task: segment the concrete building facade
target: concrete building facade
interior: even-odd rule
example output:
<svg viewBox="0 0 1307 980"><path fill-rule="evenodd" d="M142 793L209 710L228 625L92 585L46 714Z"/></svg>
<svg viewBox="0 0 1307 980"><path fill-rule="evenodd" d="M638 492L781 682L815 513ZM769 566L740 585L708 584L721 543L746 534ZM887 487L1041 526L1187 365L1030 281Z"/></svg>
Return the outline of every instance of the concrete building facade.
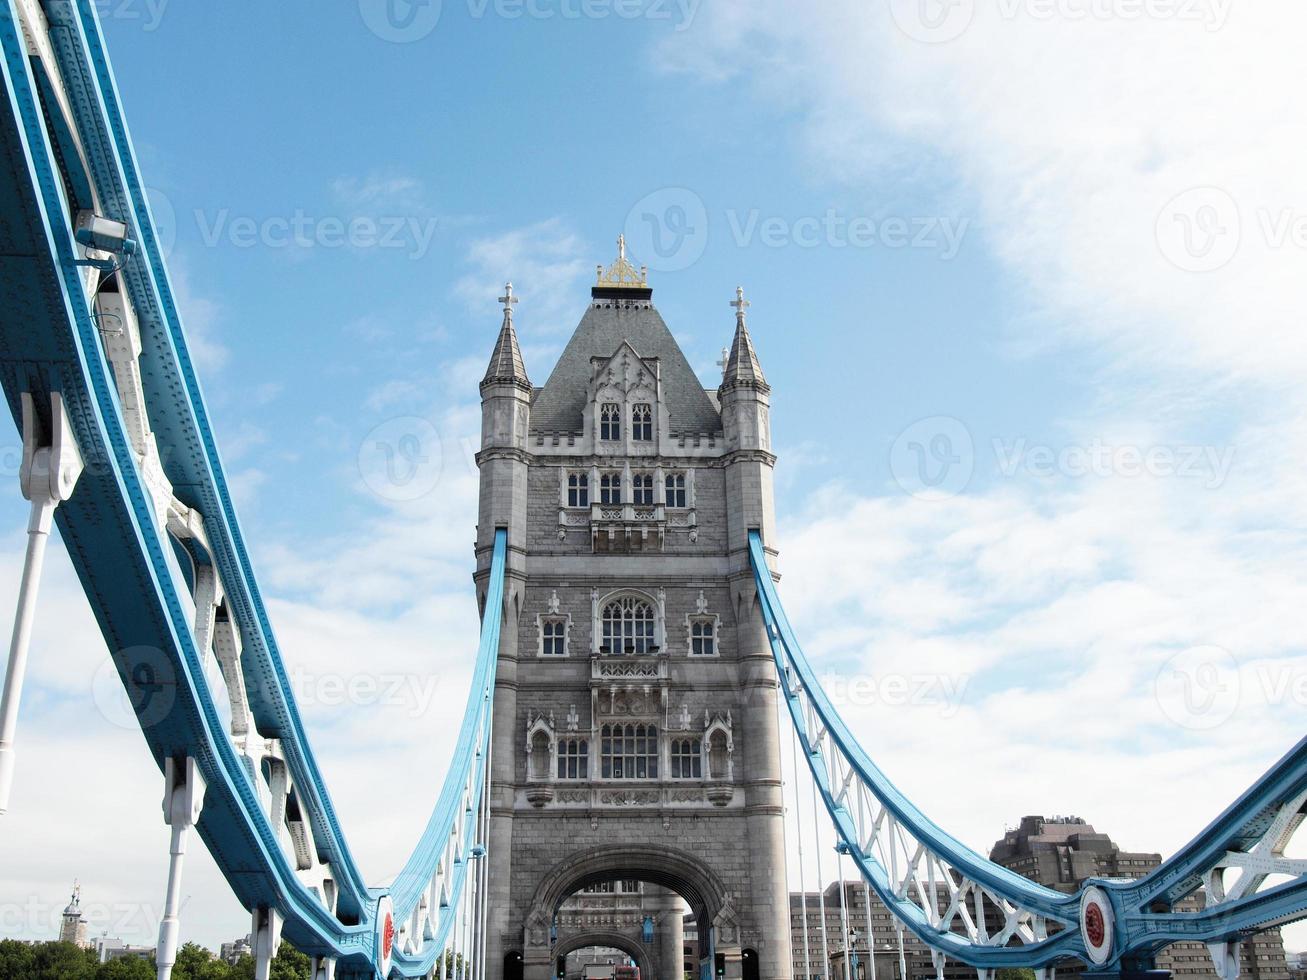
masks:
<svg viewBox="0 0 1307 980"><path fill-rule="evenodd" d="M990 859L1032 880L1058 891L1075 892L1087 878L1142 878L1162 862L1159 852L1127 852L1079 817L1057 817L1027 816L992 847ZM1240 977L1244 980L1289 980L1289 970L1279 929L1260 933L1240 947ZM1157 969L1169 970L1177 980L1218 980L1207 946L1200 943L1177 942L1163 950L1157 957ZM1197 910L1201 902L1201 894L1189 900L1184 907ZM1059 969L1061 975L1082 971Z"/></svg>
<svg viewBox="0 0 1307 980"><path fill-rule="evenodd" d="M481 387L483 409L477 554L482 598L496 528L508 529L508 566L495 698L490 825L489 971L508 979L545 980L566 951L603 942L592 933L571 934L557 916L567 898L597 881L639 880L685 899L696 919L701 972L723 956L726 976L788 980L791 968L774 669L749 565L748 533L757 528L770 548L774 541L769 390L747 329L743 295L737 291L734 335L718 386L705 390L654 305L645 274L627 260L620 242L618 261L600 272L585 314L544 387L532 386L517 342L511 286L506 292L502 327ZM684 941L679 916L666 916L668 963Z"/></svg>

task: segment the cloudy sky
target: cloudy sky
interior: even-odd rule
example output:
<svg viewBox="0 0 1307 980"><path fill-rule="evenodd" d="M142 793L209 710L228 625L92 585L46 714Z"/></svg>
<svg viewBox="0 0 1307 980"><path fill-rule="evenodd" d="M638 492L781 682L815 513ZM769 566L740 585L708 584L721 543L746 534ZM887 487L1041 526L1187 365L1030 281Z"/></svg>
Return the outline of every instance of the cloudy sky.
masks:
<svg viewBox="0 0 1307 980"><path fill-rule="evenodd" d="M442 3L103 0L105 30L247 535L322 768L367 879L380 883L400 867L437 793L477 638L471 584L478 380L499 322L495 298L511 277L528 371L541 384L586 305L589 278L624 230L635 260L649 265L657 303L706 385L713 385L738 283L752 299L751 327L773 390L783 593L808 652L870 754L930 816L981 852L1024 814L1080 814L1127 848L1171 853L1302 736L1307 696L1307 475L1306 190L1298 49L1307 11L1291 0L870 0L821 4L706 0L446 0ZM50 937L74 877L81 880L94 931L153 943L167 862L159 776L124 710L88 607L57 544L51 551L20 736L21 772L0 848L2 934ZM198 852L187 868L185 936L215 945L249 927L208 856ZM413 433L430 459L420 494L391 492L368 447ZM26 520L15 482L0 508L2 594L15 594Z"/></svg>

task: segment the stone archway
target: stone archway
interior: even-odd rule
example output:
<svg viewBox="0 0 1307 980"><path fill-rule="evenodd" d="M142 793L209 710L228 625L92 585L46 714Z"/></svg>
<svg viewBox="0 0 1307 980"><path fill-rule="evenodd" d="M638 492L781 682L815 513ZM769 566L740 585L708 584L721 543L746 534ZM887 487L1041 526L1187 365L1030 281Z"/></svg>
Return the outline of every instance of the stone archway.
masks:
<svg viewBox="0 0 1307 980"><path fill-rule="evenodd" d="M525 938L526 980L542 980L553 973L551 965L557 957L551 939L551 929L559 908L569 896L589 886L611 880L634 879L669 889L687 902L699 922L700 956L708 955L710 929L729 945L734 947L739 941L739 922L728 891L720 878L700 859L690 853L663 845L649 843L638 845L608 845L580 851L559 862L542 876L535 891L526 921ZM567 937L566 945L575 950L574 937ZM642 980L648 980L648 974L642 970ZM628 947L614 944L615 948L624 949Z"/></svg>
<svg viewBox="0 0 1307 980"><path fill-rule="evenodd" d="M652 963L648 951L629 937L619 933L599 932L585 932L561 940L554 949L552 954L555 960L565 957L571 953L591 947L608 947L620 950L628 955L635 961L641 972L641 980L654 980L655 976Z"/></svg>

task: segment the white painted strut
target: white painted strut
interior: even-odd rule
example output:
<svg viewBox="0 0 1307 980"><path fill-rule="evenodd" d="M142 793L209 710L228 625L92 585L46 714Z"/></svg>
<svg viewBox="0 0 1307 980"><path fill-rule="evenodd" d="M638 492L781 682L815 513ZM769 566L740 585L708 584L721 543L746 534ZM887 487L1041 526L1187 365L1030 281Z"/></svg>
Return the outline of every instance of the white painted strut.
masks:
<svg viewBox="0 0 1307 980"><path fill-rule="evenodd" d="M51 432L48 443L44 442L31 393L22 393L23 436L24 446L20 477L21 492L31 503L27 547L3 690L0 700L0 814L7 812L14 775L17 722L45 553L55 507L70 496L84 466L82 458L67 420L61 394L51 393Z"/></svg>
<svg viewBox="0 0 1307 980"><path fill-rule="evenodd" d="M276 955L280 942L283 920L281 914L274 908L256 908L252 914L252 932L254 960L254 980L270 980L272 962Z"/></svg>
<svg viewBox="0 0 1307 980"><path fill-rule="evenodd" d="M163 805L166 823L171 827L170 862L164 913L160 928L158 948L156 954L157 980L170 980L178 949L181 878L183 862L190 830L194 827L202 810L206 784L193 758L188 757L180 764L171 758L165 759L165 791Z"/></svg>

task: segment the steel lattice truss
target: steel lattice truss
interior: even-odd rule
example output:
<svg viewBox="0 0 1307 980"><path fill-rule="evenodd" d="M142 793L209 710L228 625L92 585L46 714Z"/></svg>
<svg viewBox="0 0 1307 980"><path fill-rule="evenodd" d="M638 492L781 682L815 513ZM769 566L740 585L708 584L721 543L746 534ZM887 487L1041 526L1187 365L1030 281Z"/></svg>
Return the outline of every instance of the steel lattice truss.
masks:
<svg viewBox="0 0 1307 980"><path fill-rule="evenodd" d="M1139 881L1093 881L1072 896L1040 886L976 854L945 833L906 799L862 750L822 690L795 637L780 602L761 536L751 533L750 557L781 687L797 737L843 853L849 856L894 916L935 952L986 970L1010 966L1044 968L1072 957L1110 971L1147 965L1158 948L1180 939L1209 943L1223 978L1236 976L1240 939L1307 914L1307 862L1285 857L1294 834L1302 827L1307 799L1307 738L1178 855ZM1192 913L1177 909L1202 887L1206 907Z"/></svg>
<svg viewBox="0 0 1307 980"><path fill-rule="evenodd" d="M455 975L460 980L483 979L490 725L504 591L506 533L499 530L477 583L485 612L481 640L458 743L431 817L405 868L388 887L368 887L353 858L308 742L242 537L122 112L92 0L0 0L0 43L6 102L0 117L0 292L0 381L25 438L24 492L33 500L34 528L52 511L165 781L165 813L178 857L194 828L251 914L260 977L282 935L315 958L315 977ZM790 716L842 848L901 922L935 951L981 967L1046 966L1073 956L1110 968L1139 960L1176 938L1206 941L1229 977L1240 938L1303 915L1307 900L1307 868L1285 855L1302 822L1307 783L1307 742L1301 744L1178 856L1140 882L1096 882L1076 897L1052 892L980 858L931 823L887 781L849 734L815 680L781 608L760 538L753 537L751 559ZM121 222L138 246L133 258L108 268L101 253L75 234L86 214ZM1165 912L1200 890L1206 906L1192 913Z"/></svg>

